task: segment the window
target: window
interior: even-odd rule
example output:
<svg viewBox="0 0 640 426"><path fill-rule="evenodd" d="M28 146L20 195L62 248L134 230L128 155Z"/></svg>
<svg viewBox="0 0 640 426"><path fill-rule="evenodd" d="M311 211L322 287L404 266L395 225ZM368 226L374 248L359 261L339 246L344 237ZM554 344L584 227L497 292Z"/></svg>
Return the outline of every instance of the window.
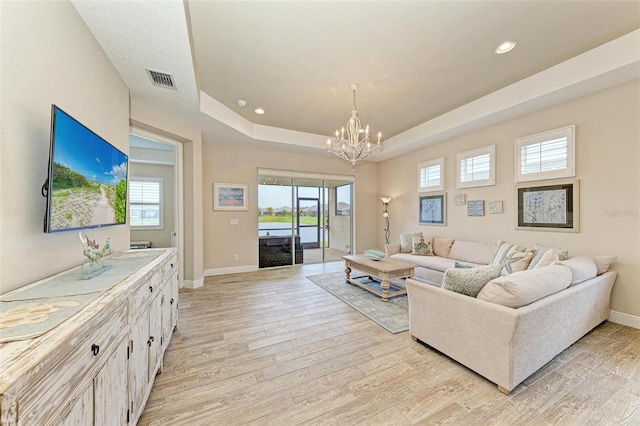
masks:
<svg viewBox="0 0 640 426"><path fill-rule="evenodd" d="M485 147L457 154L457 188L465 188L474 187L495 185L495 144Z"/></svg>
<svg viewBox="0 0 640 426"><path fill-rule="evenodd" d="M534 135L516 139L516 182L570 177L575 177L575 137L575 125L553 130Z"/></svg>
<svg viewBox="0 0 640 426"><path fill-rule="evenodd" d="M432 160L418 164L418 192L427 192L444 190L444 157L438 159Z"/></svg>
<svg viewBox="0 0 640 426"><path fill-rule="evenodd" d="M163 229L163 225L162 192L163 182L162 178L148 178L132 177L129 182L130 212L130 224L132 228L151 229Z"/></svg>

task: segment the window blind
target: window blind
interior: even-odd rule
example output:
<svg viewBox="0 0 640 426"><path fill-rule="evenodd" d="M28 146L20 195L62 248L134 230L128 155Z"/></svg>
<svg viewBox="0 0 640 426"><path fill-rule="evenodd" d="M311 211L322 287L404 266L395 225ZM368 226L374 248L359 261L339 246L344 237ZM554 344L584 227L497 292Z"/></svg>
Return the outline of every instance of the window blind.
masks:
<svg viewBox="0 0 640 426"><path fill-rule="evenodd" d="M473 181L489 179L491 175L491 159L490 154L484 154L482 155L460 159L460 182L471 182Z"/></svg>

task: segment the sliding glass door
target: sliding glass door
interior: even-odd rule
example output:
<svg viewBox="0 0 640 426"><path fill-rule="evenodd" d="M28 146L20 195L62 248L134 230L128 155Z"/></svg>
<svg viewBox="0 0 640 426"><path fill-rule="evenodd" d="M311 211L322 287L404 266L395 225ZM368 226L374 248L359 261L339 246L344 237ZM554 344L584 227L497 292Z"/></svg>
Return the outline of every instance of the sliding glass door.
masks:
<svg viewBox="0 0 640 426"><path fill-rule="evenodd" d="M277 170L275 174L259 174L258 179L258 234L259 264L260 268L342 260L342 256L351 253L353 236L352 227L353 183L349 181L311 177L291 177L281 176Z"/></svg>

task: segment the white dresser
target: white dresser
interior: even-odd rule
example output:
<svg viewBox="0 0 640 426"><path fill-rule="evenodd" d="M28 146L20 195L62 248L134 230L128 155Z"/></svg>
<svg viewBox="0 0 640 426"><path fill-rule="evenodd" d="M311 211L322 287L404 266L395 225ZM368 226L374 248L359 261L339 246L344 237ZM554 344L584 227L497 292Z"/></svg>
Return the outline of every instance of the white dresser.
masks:
<svg viewBox="0 0 640 426"><path fill-rule="evenodd" d="M178 312L178 259L176 249L153 249L128 252L108 257L104 262L112 267L100 277L101 283L110 288L78 297L86 300L79 310L38 337L0 344L0 425L118 425L135 424L142 413L177 322ZM11 312L35 309L33 300L21 300L21 295L48 293L55 297L56 284L65 289L74 286L82 294L83 281L73 281L80 273L78 267L3 296L13 300L5 304L2 313L5 321ZM52 311L58 306L77 306L71 295L63 302L42 303ZM25 306L11 307L21 303Z"/></svg>

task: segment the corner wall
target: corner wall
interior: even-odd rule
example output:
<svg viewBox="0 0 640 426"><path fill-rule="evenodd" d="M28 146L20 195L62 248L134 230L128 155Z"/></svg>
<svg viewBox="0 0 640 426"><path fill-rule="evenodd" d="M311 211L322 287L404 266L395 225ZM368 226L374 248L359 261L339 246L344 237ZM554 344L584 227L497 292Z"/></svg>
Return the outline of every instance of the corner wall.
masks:
<svg viewBox="0 0 640 426"><path fill-rule="evenodd" d="M330 156L326 152L312 153L296 151L260 141L249 141L244 143L204 140L203 146L204 256L204 266L208 273L226 273L255 270L258 264L258 226L257 169L263 168L346 175L355 175L355 214L356 230L355 239L356 251L361 253L365 249L376 247L376 232L377 216L382 214L381 206L378 199L376 163L362 162L355 171L349 163ZM237 183L248 184L248 211L213 211L213 182ZM239 219L239 225L230 225L230 219ZM239 261L233 260L237 253Z"/></svg>
<svg viewBox="0 0 640 426"><path fill-rule="evenodd" d="M0 292L6 292L80 264L85 259L77 232L72 231L47 234L43 233L43 220L47 201L41 195L40 190L47 177L50 136L51 104L56 104L96 133L125 153L128 153L129 109L129 95L127 87L71 3L67 1L4 2L0 3L1 12L0 31L2 72L0 81L2 93L0 123ZM129 249L129 225L117 225L98 229L89 229L86 233L101 244L110 236L113 251Z"/></svg>
<svg viewBox="0 0 640 426"><path fill-rule="evenodd" d="M500 240L531 246L538 242L548 245L568 248L571 256L582 254L613 254L619 258L611 267L619 273L612 295L611 309L635 324L640 324L640 167L640 127L637 120L640 115L640 79L568 102L432 145L381 163L379 169L379 192L394 197L389 207L391 223L391 242L398 242L400 232L421 231L427 235L443 236L494 243ZM515 139L565 126L576 124L576 159L577 177L580 181L580 233L568 233L515 230L514 196L515 170ZM447 193L447 227L418 225L417 163L445 156L445 189ZM456 190L456 153L491 145L497 144L497 186ZM455 206L453 200L455 193L465 193L467 200L485 200L485 205L490 200L503 200L504 214L467 217L466 206ZM382 217L378 223L378 242L384 242Z"/></svg>
<svg viewBox="0 0 640 426"><path fill-rule="evenodd" d="M202 151L201 132L195 123L185 121L178 117L168 114L160 109L131 99L131 124L141 129L160 135L166 136L183 144L183 163L182 171L184 176L182 192L184 203L184 283L186 288L196 288L202 286L203 274L202 190Z"/></svg>

